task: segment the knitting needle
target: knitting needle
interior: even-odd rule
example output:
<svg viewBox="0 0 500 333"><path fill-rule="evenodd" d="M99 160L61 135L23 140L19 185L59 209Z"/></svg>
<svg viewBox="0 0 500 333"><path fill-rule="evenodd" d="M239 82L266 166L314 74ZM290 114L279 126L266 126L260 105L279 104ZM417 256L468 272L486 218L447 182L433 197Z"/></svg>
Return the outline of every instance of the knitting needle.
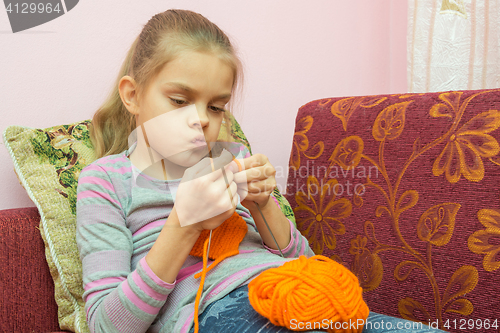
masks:
<svg viewBox="0 0 500 333"><path fill-rule="evenodd" d="M209 239L207 250L207 263L209 259L209 257L210 247L212 235L212 230L210 230Z"/></svg>
<svg viewBox="0 0 500 333"><path fill-rule="evenodd" d="M214 172L214 165L213 161L212 150L208 141L207 143L206 141L209 154L210 161L211 163L212 172ZM209 259L209 257L210 247L212 235L212 230L211 228L209 236L209 240L207 250L207 263ZM227 185L227 181L226 179L226 183ZM224 173L224 168L223 171Z"/></svg>
<svg viewBox="0 0 500 333"><path fill-rule="evenodd" d="M282 257L284 258L284 256L275 238L273 233L266 220L262 212L260 207L257 202L254 201L254 202L258 209L260 214L266 225L277 247ZM242 172L242 167L238 160L233 156L233 159L238 166L240 172L241 170ZM227 183L227 180L226 181Z"/></svg>
<svg viewBox="0 0 500 333"><path fill-rule="evenodd" d="M264 216L258 203L254 201L254 202L258 209L262 218L264 221L275 243L282 257L284 258L284 256L274 236L272 231L267 222L267 221Z"/></svg>
<svg viewBox="0 0 500 333"><path fill-rule="evenodd" d="M274 235L261 209L259 204L258 203L254 201L255 205L256 205L261 216L275 243L277 248L279 251L281 256L284 258L284 256L278 243L274 236ZM222 172L226 183L226 186L230 186L229 185L225 170L226 169L222 168ZM209 237L209 242L207 252L207 257L209 252L211 239L212 231L211 229ZM242 169L240 164L234 156L233 155L233 159L237 164L239 168L239 172ZM212 167L212 171L214 171L214 167L211 154L210 152L210 158ZM230 192L228 190L228 192L232 203L232 198Z"/></svg>

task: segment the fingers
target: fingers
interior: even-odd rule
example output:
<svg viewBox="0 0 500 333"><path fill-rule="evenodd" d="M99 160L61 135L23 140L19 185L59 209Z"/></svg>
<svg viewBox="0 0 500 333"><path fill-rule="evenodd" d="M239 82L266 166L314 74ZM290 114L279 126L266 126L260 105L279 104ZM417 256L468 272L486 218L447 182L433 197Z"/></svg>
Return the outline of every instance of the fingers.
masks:
<svg viewBox="0 0 500 333"><path fill-rule="evenodd" d="M185 182L180 184L176 197L176 201L177 213L180 225L184 226L208 220L235 208L238 201L237 191L239 186L233 181L229 181L233 179L232 172L228 171L225 175L227 177L221 177L214 182L208 182L206 178L195 180L191 182ZM222 174L221 170L216 171Z"/></svg>
<svg viewBox="0 0 500 333"><path fill-rule="evenodd" d="M228 187L233 183L234 183L234 175L231 171L224 168L213 173L219 175L213 182L215 183L222 188L226 189Z"/></svg>
<svg viewBox="0 0 500 333"><path fill-rule="evenodd" d="M226 173L234 168L231 164L233 159L233 155L227 151L225 149L219 157L211 159L211 165L210 165L212 173L210 174L209 179L213 181L217 180ZM231 174L231 178L228 183L228 184L233 181L232 176L232 171Z"/></svg>
<svg viewBox="0 0 500 333"><path fill-rule="evenodd" d="M270 180L264 180L248 183L247 188L247 192L249 193L256 194L264 192L272 192L276 187L276 182L269 179Z"/></svg>
<svg viewBox="0 0 500 333"><path fill-rule="evenodd" d="M237 193L235 193L234 197L233 195L233 199L232 203L233 207L236 207L238 204L240 200L239 194Z"/></svg>
<svg viewBox="0 0 500 333"><path fill-rule="evenodd" d="M211 166L211 162L209 158L204 158L201 160L193 166L185 170L184 175L186 177L192 179L196 177L200 177L209 173L205 171L205 170ZM211 173L211 169L207 169L210 170Z"/></svg>
<svg viewBox="0 0 500 333"><path fill-rule="evenodd" d="M187 169L184 174L184 180L191 180L196 178L203 177L209 175L207 181L213 182L222 177L222 172L220 171L224 168L228 169L235 170L235 164L231 164L233 159L233 155L227 151L223 151L219 156L215 158L211 158L207 157L202 159L198 163L191 167Z"/></svg>
<svg viewBox="0 0 500 333"><path fill-rule="evenodd" d="M253 168L254 169L245 170L241 172L236 173L234 176L234 181L239 184L250 182L254 181L263 180L269 177L270 176L266 174L265 170L261 169Z"/></svg>
<svg viewBox="0 0 500 333"><path fill-rule="evenodd" d="M213 158L213 161L214 171L218 169L224 168L226 166L230 163L231 163L233 159L233 155L229 152L227 150L223 150L220 156Z"/></svg>
<svg viewBox="0 0 500 333"><path fill-rule="evenodd" d="M241 195L245 195L244 200L257 202L258 203L266 203L269 198L272 192L273 191L265 191L267 192L253 193L244 193ZM244 197L240 195L240 190L238 193L242 199Z"/></svg>
<svg viewBox="0 0 500 333"><path fill-rule="evenodd" d="M275 176L276 171L265 155L257 154L242 160L242 163L244 171L238 172L234 174L234 182L238 184L238 194L241 200L262 201L269 197L276 186Z"/></svg>
<svg viewBox="0 0 500 333"><path fill-rule="evenodd" d="M235 177L234 181L239 184L242 183L251 182L268 179L269 178L274 178L276 171L274 167L268 162L264 165L260 166L249 169L243 170L245 171L235 173Z"/></svg>
<svg viewBox="0 0 500 333"><path fill-rule="evenodd" d="M232 182L227 188L224 185L224 190L218 195L222 196L224 204L224 208L225 210L236 207L238 199L238 195L237 193L238 187L236 183Z"/></svg>
<svg viewBox="0 0 500 333"><path fill-rule="evenodd" d="M233 159L226 167L226 169L230 170L234 173L237 173L243 171L242 165L240 161L237 159Z"/></svg>
<svg viewBox="0 0 500 333"><path fill-rule="evenodd" d="M236 206L238 202L238 194L237 192L238 188L236 184L236 183L233 182L228 188L227 191L233 208L236 207Z"/></svg>
<svg viewBox="0 0 500 333"><path fill-rule="evenodd" d="M277 186L275 181L269 179L267 180L258 181L249 183L244 186L238 185L238 193L242 198L250 200L250 196L263 195L265 196L270 194Z"/></svg>
<svg viewBox="0 0 500 333"><path fill-rule="evenodd" d="M256 167L265 165L268 161L267 157L265 155L261 154L258 153L251 156L242 160L243 161L243 165L242 165L244 170L250 169Z"/></svg>

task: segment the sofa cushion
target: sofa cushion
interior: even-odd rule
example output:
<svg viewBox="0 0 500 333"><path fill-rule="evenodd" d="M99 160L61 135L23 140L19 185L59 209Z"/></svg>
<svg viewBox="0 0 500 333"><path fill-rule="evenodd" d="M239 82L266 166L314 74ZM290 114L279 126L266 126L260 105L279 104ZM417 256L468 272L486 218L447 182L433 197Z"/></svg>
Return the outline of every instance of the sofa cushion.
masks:
<svg viewBox="0 0 500 333"><path fill-rule="evenodd" d="M82 296L82 268L75 239L76 223L75 208L78 177L83 167L95 160L94 150L89 136L90 120L70 124L40 129L17 126L9 126L4 133L4 141L13 160L15 169L21 183L40 212L40 229L46 248L46 257L55 286L55 298L58 305L59 321L61 328L77 332L88 332ZM250 147L237 121L230 115L231 129L231 140L245 144L250 151ZM276 189L274 193L287 217L294 221L293 212L288 203ZM219 139L225 140L228 134L223 126Z"/></svg>
<svg viewBox="0 0 500 333"><path fill-rule="evenodd" d="M81 268L75 236L76 224L75 212L77 180L79 174L83 167L95 159L93 148L88 135L89 120L77 123L53 127L46 129L38 129L16 126L9 126L4 133L4 140L13 160L15 169L21 183L38 209L41 217L40 222L40 231L46 247L45 251L46 259L55 285L55 299L58 305L58 315L61 328L78 332L84 332L88 331L85 318L84 303L81 296L83 292L81 276Z"/></svg>
<svg viewBox="0 0 500 333"><path fill-rule="evenodd" d="M0 232L2 239L0 243L0 261L2 265L0 272L0 297L2 304L0 308L0 332L50 332L59 330L57 314L57 306L54 300L54 287L47 264L44 259L44 245L38 229L40 217L36 208L30 208L12 209L0 211Z"/></svg>
<svg viewBox="0 0 500 333"><path fill-rule="evenodd" d="M404 94L321 99L302 106L297 115L286 196L294 209L298 229L308 238L315 253L330 257L342 263L356 274L365 292L364 296L371 310L416 321L436 323L444 330L460 332L459 324L471 319L490 319L491 326L498 317L500 286L500 204L498 187L500 183L500 90L484 90L413 94Z"/></svg>

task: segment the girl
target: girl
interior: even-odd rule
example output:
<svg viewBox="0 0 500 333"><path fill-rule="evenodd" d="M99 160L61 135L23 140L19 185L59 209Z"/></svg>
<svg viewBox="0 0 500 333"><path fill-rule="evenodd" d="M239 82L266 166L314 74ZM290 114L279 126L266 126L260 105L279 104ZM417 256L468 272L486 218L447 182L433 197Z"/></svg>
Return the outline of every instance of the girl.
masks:
<svg viewBox="0 0 500 333"><path fill-rule="evenodd" d="M83 266L84 300L86 304L87 320L91 332L193 332L194 319L199 319L201 332L289 332L286 328L273 326L249 305L247 284L261 272L303 255L313 256L307 241L281 211L271 194L275 186L275 169L263 154L252 155L242 146L233 151L241 166L226 153L215 159L210 158L222 124L229 126L226 107L234 93L241 75L241 65L227 36L215 25L199 14L180 10L169 10L151 18L133 44L121 69L114 92L93 117L91 135L99 159L84 169L79 178L77 204L77 241ZM200 304L195 306L196 292L201 280L193 276L202 269L202 260L196 250L204 230L212 230L220 226L217 230L239 231L219 239L239 254L222 253L216 266L207 273ZM368 320L381 319L401 324L405 321L371 313ZM269 223L271 235L258 209ZM194 318L198 308L200 317Z"/></svg>

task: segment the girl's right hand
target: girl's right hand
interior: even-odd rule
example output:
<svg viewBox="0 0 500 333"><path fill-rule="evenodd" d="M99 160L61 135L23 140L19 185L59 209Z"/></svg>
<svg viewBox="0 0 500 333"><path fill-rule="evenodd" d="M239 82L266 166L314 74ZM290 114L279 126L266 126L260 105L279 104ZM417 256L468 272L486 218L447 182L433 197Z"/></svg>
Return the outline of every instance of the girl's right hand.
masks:
<svg viewBox="0 0 500 333"><path fill-rule="evenodd" d="M181 226L195 229L200 232L206 229L211 230L217 227L233 214L238 201L237 188L233 175L234 166L232 160L232 156L229 152L225 151L218 157L213 159L205 158L193 166L186 170L176 193L174 206Z"/></svg>

